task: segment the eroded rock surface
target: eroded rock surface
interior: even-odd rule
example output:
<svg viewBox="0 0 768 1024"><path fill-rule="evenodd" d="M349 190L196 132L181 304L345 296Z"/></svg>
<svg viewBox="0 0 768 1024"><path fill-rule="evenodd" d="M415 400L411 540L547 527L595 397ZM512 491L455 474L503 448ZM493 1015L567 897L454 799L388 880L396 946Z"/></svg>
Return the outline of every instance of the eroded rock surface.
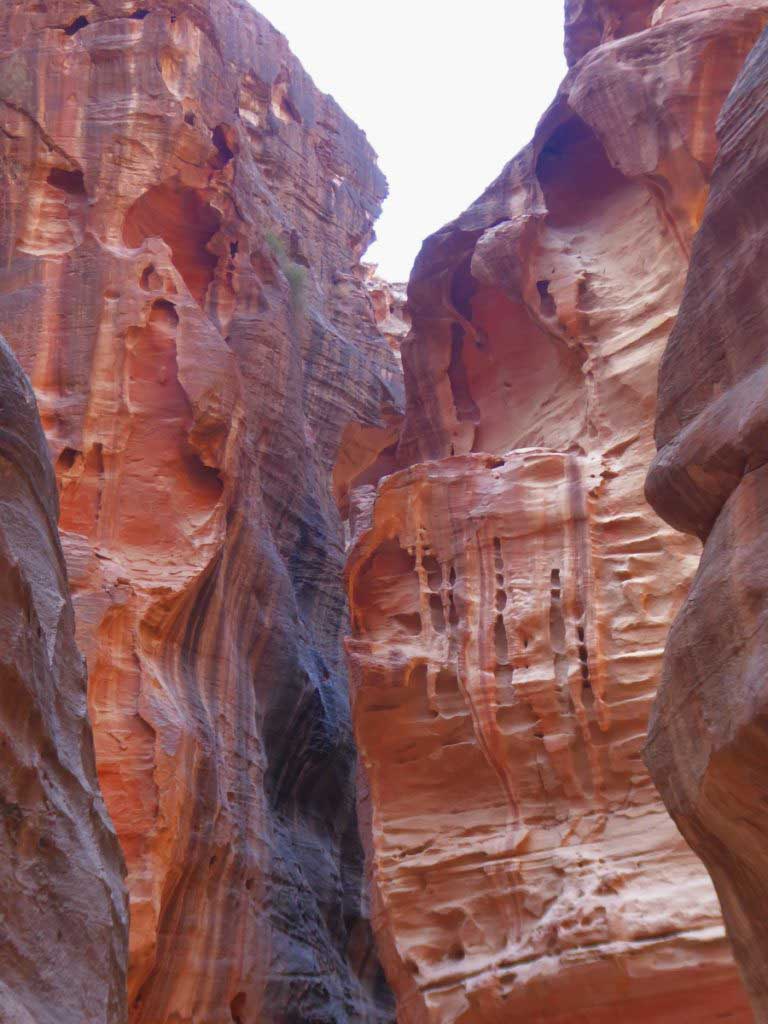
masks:
<svg viewBox="0 0 768 1024"><path fill-rule="evenodd" d="M376 266L372 264L363 264L367 273L366 286L371 299L378 328L398 357L410 328L410 318L407 308L407 283L390 282L378 275Z"/></svg>
<svg viewBox="0 0 768 1024"><path fill-rule="evenodd" d="M58 508L54 478L31 386L4 340L0 338L0 737L0 905L2 909L2 949L0 953L0 1019L11 1024L122 1024L125 1020L125 975L127 944L127 913L121 853L98 787L91 727L87 716L85 666L75 643L74 616L56 524Z"/></svg>
<svg viewBox="0 0 768 1024"><path fill-rule="evenodd" d="M413 331L402 347L408 406L394 465L407 466L381 483L375 499L370 483L349 495L356 538L349 559L353 715L369 793L364 800L379 944L404 1024L534 1021L546 1023L751 1020L711 884L667 815L640 757L667 631L696 567L699 546L661 523L644 502L643 481L652 452L657 367L680 302L693 237L702 217L716 148L715 117L768 16L763 3L667 2L663 4L587 3L567 5L573 67L529 145L464 215L426 241L408 287Z"/></svg>
<svg viewBox="0 0 768 1024"><path fill-rule="evenodd" d="M393 1016L367 922L354 794L355 759L341 649L343 535L330 481L341 438L350 423L376 430L397 413L399 367L377 331L359 262L386 187L365 138L330 99L318 92L277 32L246 3L235 0L60 0L46 3L9 0L0 11L0 163L4 179L0 243L0 325L33 381L61 487L61 527L77 613L79 642L88 659L99 778L126 857L131 905L129 1004L132 1024L245 1024L250 1021L379 1022Z"/></svg>
<svg viewBox="0 0 768 1024"><path fill-rule="evenodd" d="M766 574L766 526L768 519L766 364L765 336L768 329L768 290L764 273L768 251L768 125L768 36L762 35L723 109L718 125L720 150L703 223L694 244L690 269L678 319L661 364L656 431L659 452L648 478L648 496L660 514L677 528L699 536L705 542L700 566L686 601L669 635L662 681L650 725L646 760L666 803L686 839L705 861L717 888L729 933L759 1022L768 1021L768 916L766 912L766 763L768 759L768 692L766 688L768 581Z"/></svg>

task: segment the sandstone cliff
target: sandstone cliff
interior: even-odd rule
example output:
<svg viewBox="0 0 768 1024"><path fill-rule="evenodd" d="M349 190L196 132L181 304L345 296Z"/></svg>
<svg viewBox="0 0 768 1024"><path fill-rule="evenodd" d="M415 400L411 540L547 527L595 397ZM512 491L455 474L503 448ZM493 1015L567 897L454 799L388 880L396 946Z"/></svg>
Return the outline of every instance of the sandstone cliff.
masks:
<svg viewBox="0 0 768 1024"><path fill-rule="evenodd" d="M657 367L677 310L716 152L715 119L738 72L768 17L768 4L682 0L647 3L575 1L567 5L567 51L573 66L533 139L468 211L425 242L408 286L413 329L402 349L408 406L393 465L407 466L380 483L374 503L371 484L349 495L356 535L348 563L354 724L369 791L364 801L378 940L403 1024L524 1020L549 1023L750 1020L711 884L671 821L643 766L641 753L667 631L695 569L699 549L658 520L643 501L643 479L651 456Z"/></svg>
<svg viewBox="0 0 768 1024"><path fill-rule="evenodd" d="M355 762L340 636L344 621L342 528L330 486L341 438L350 423L376 430L398 413L398 366L377 331L359 263L386 187L367 142L330 98L319 93L273 27L240 0L7 0L0 11L0 165L4 179L0 243L0 325L33 381L61 490L61 526L77 614L79 643L87 657L99 779L127 861L131 909L129 1004L132 1024L386 1021L393 1015L368 928L355 806Z"/></svg>
<svg viewBox="0 0 768 1024"><path fill-rule="evenodd" d="M768 248L768 124L768 35L764 34L740 75L718 122L720 150L702 226L694 244L689 274L677 322L661 364L656 430L659 452L648 479L648 495L660 514L677 528L702 537L704 548L699 571L668 639L662 682L651 721L646 760L666 803L684 835L710 870L758 1021L768 1022L768 936L765 802L766 798L766 610L768 606L766 523L768 517L766 375L765 335L768 328L768 295L764 262Z"/></svg>
<svg viewBox="0 0 768 1024"><path fill-rule="evenodd" d="M56 487L31 387L4 341L0 338L0 709L0 907L2 911L2 950L0 954L0 1020L9 1024L120 1024L126 1020L124 995L127 916L121 853L98 789L91 729L87 718L84 663L75 645L74 617L56 525L57 510Z"/></svg>

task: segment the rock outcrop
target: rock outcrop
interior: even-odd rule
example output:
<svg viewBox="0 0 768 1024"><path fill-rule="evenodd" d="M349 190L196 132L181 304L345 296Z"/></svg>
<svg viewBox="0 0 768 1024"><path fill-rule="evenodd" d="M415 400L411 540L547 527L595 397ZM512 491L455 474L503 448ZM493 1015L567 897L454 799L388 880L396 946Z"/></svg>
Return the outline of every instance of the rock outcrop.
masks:
<svg viewBox="0 0 768 1024"><path fill-rule="evenodd" d="M407 284L388 281L378 275L376 266L372 264L363 264L367 272L366 286L373 305L375 317L379 330L399 358L403 342L407 336L410 328L410 318L407 308Z"/></svg>
<svg viewBox="0 0 768 1024"><path fill-rule="evenodd" d="M354 723L367 785L362 800L375 905L375 928L402 1024L494 1024L516 1019L549 1023L750 1020L712 886L667 815L640 757L668 629L698 562L698 544L666 527L644 503L643 482L652 451L657 367L680 302L694 234L701 220L716 152L715 119L747 55L768 19L768 4L671 1L660 3L568 3L567 47L573 66L532 141L466 213L426 241L408 286L412 333L402 347L407 402L392 476L349 493L354 539L348 562Z"/></svg>
<svg viewBox="0 0 768 1024"><path fill-rule="evenodd" d="M9 1024L122 1024L125 1020L125 968L127 941L127 914L121 853L98 788L91 728L87 717L85 667L75 643L74 616L56 524L57 510L56 485L30 384L4 341L0 338L0 733L0 906L2 910L2 951L0 955L0 1020Z"/></svg>
<svg viewBox="0 0 768 1024"><path fill-rule="evenodd" d="M650 724L646 760L666 803L686 839L705 861L717 888L727 927L759 1022L768 1022L768 918L766 906L768 832L765 815L768 744L768 691L766 681L768 591L766 537L768 518L768 410L766 403L768 300L764 260L768 252L768 124L768 35L763 35L740 75L718 122L720 149L703 223L694 244L689 274L679 316L661 364L656 430L659 451L646 485L650 500L667 522L704 540L701 564L686 601L669 635L662 682Z"/></svg>
<svg viewBox="0 0 768 1024"><path fill-rule="evenodd" d="M99 779L126 858L131 907L129 1006L132 1024L201 1024L390 1021L393 1013L368 926L355 804L355 757L340 636L344 627L343 532L330 484L342 437L350 423L377 430L398 414L399 368L378 332L359 263L386 188L369 145L332 99L319 93L271 25L240 0L7 0L0 12L0 160L4 180L0 243L0 325L33 381L61 488L61 528L77 614L79 643L87 657Z"/></svg>

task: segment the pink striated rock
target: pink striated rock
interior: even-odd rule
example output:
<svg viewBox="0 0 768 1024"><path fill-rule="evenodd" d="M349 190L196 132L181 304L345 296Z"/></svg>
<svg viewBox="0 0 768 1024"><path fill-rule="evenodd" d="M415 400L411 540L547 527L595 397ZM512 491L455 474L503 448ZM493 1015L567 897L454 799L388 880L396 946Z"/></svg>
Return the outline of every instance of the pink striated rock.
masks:
<svg viewBox="0 0 768 1024"><path fill-rule="evenodd" d="M676 535L645 504L642 485L653 447L656 371L677 311L716 153L715 119L745 58L768 19L768 4L569 4L567 30L574 64L531 142L462 216L426 240L408 286L412 331L402 347L407 402L396 459L373 504L351 498L358 530L348 561L354 722L368 787L364 805L377 937L402 1024L494 1024L518 1019L549 1024L751 1020L710 882L672 824L641 760L667 629L685 594L699 556L696 542Z"/></svg>

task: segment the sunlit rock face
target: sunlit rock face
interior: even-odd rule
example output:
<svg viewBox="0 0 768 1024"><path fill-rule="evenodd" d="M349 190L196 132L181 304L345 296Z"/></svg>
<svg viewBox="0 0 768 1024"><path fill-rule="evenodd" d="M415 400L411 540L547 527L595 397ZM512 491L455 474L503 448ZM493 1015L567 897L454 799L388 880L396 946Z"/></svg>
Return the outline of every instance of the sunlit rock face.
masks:
<svg viewBox="0 0 768 1024"><path fill-rule="evenodd" d="M0 981L0 1019L9 1024L125 1024L125 971L127 947L127 910L121 853L98 787L91 727L87 716L85 666L75 643L74 616L58 534L56 485L30 384L5 342L0 338L0 743L0 903L3 933Z"/></svg>
<svg viewBox="0 0 768 1024"><path fill-rule="evenodd" d="M368 928L354 797L355 760L341 647L343 534L330 483L341 437L350 423L378 429L397 407L398 364L377 331L359 262L386 187L364 136L309 80L278 33L247 4L233 0L57 0L47 3L7 0L0 12L0 143L5 198L0 226L0 325L33 381L61 487L61 523L82 649L87 656L99 778L126 857L131 905L129 1007L132 1024L388 1021L393 1015Z"/></svg>
<svg viewBox="0 0 768 1024"><path fill-rule="evenodd" d="M378 328L398 357L410 327L410 318L407 308L406 284L390 282L378 275L376 266L372 264L363 264L367 273L366 286L371 299Z"/></svg>
<svg viewBox="0 0 768 1024"><path fill-rule="evenodd" d="M708 866L721 900L726 924L759 1022L768 1021L768 919L766 912L766 766L768 753L766 669L768 587L765 552L768 499L766 476L766 330L768 326L768 292L765 279L768 215L765 187L768 170L768 128L764 120L768 97L768 37L763 35L738 79L718 123L720 150L702 226L694 244L690 269L678 320L661 363L656 427L659 453L648 479L648 496L661 515L679 529L702 537L704 548L699 571L669 637L662 681L651 721L646 757L649 768L682 833Z"/></svg>
<svg viewBox="0 0 768 1024"><path fill-rule="evenodd" d="M766 4L667 3L662 5L584 4L581 9L627 14L625 27L597 37L570 72L532 141L465 214L426 241L409 284L412 333L402 347L408 405L397 456L401 469L378 485L350 494L354 539L348 563L354 723L368 785L363 802L379 944L404 1024L534 1021L549 1024L751 1020L710 881L671 821L644 767L641 754L667 632L697 564L699 544L672 531L647 507L642 484L652 454L657 368L680 302L693 236L701 220L716 152L715 119L736 76L768 17Z"/></svg>

